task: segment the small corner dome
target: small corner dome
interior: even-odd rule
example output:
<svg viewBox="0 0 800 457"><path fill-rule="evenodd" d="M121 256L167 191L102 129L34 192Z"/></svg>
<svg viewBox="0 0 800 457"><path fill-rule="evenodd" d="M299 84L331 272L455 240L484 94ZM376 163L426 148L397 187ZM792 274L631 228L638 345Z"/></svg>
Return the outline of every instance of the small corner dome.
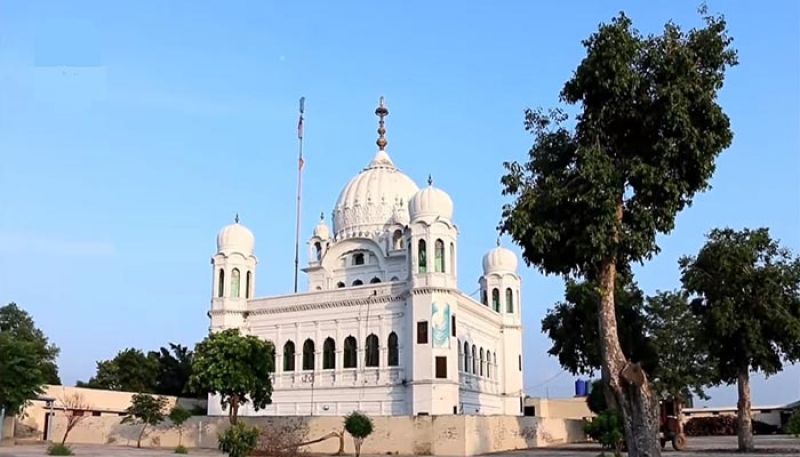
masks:
<svg viewBox="0 0 800 457"><path fill-rule="evenodd" d="M247 255L253 254L254 248L254 234L247 228L238 222L238 216L236 223L225 226L218 234L217 239L217 252L238 252Z"/></svg>
<svg viewBox="0 0 800 457"><path fill-rule="evenodd" d="M448 194L442 190L430 184L429 186L419 191L413 195L409 202L409 213L412 221L427 216L434 217L438 216L448 220L452 220L453 212L453 204L452 200Z"/></svg>
<svg viewBox="0 0 800 457"><path fill-rule="evenodd" d="M326 223L321 219L314 229L313 233L313 237L318 238L324 241L330 239L330 231Z"/></svg>
<svg viewBox="0 0 800 457"><path fill-rule="evenodd" d="M517 270L518 262L517 256L510 250L500 246L496 247L483 256L483 271L485 275L498 272L508 272L516 274Z"/></svg>

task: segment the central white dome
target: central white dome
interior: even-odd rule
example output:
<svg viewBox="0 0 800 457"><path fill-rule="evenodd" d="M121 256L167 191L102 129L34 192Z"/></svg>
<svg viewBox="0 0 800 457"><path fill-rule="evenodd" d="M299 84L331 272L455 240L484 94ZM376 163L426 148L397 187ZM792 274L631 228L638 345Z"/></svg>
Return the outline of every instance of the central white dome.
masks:
<svg viewBox="0 0 800 457"><path fill-rule="evenodd" d="M386 225L393 224L398 218L408 220L408 201L418 190L417 185L406 175L397 169L386 152L380 149L366 168L351 180L341 192L333 211L333 229L337 238L346 238L372 235L382 232Z"/></svg>

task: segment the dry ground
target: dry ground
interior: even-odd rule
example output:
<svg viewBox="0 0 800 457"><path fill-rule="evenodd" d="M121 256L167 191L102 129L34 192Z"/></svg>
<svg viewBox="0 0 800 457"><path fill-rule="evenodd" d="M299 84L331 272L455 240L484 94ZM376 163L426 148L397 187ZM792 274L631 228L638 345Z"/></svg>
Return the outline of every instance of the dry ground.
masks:
<svg viewBox="0 0 800 457"><path fill-rule="evenodd" d="M668 447L663 453L663 457L696 457L700 456L723 457L769 456L774 457L800 457L800 439L787 436L775 435L777 436L756 436L757 452L745 454L736 453L736 437L713 437L691 438L689 451L677 452ZM139 449L127 447L91 445L72 445L77 457L157 457L176 456L171 449ZM566 446L505 452L491 455L493 457L596 457L600 452L600 447L590 444L578 444ZM34 457L45 456L46 447L41 445L0 446L0 457ZM223 456L220 452L213 450L201 450L191 449L189 456Z"/></svg>

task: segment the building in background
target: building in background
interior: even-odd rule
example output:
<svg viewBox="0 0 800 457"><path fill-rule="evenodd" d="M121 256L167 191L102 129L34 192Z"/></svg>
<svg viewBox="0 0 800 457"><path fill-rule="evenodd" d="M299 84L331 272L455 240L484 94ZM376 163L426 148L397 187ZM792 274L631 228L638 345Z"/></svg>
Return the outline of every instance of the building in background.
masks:
<svg viewBox="0 0 800 457"><path fill-rule="evenodd" d="M131 403L132 396L136 393L53 385L45 385L43 393L36 399L31 401L17 418L13 433L7 433L21 439L44 440L62 439L54 436L48 430L51 423L50 416L62 416L68 413L83 416L103 417L110 416L122 417ZM171 396L162 396L168 399L166 414L174 405L179 405L198 414L205 414L207 401L203 399L182 398Z"/></svg>
<svg viewBox="0 0 800 457"><path fill-rule="evenodd" d="M373 159L343 187L332 211L332 228L322 218L308 241L307 291L290 295L260 298L256 296L257 262L254 234L238 221L218 232L216 253L212 259L211 331L234 328L272 342L276 349L272 404L257 412L247 404L240 409L241 415L343 415L358 409L372 415L521 415L523 392L521 289L515 254L499 245L483 256L483 275L478 278L481 299L475 300L457 288L458 230L454 217L454 205L449 195L433 185L431 178L423 189L396 167L386 151L384 119L388 111L382 102L375 113L380 116L378 150ZM210 414L225 414L216 398L210 398ZM275 224L289 219L276 214Z"/></svg>

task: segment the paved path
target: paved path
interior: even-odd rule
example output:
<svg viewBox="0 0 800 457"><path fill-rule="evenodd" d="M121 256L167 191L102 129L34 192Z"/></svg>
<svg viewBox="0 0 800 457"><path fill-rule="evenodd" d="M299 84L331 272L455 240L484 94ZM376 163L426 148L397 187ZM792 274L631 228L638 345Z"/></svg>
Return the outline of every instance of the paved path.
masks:
<svg viewBox="0 0 800 457"><path fill-rule="evenodd" d="M778 435L774 436L756 436L757 452L742 454L736 452L736 437L712 437L690 438L688 451L677 452L668 447L663 453L663 457L697 457L701 456L724 457L768 456L775 457L800 457L800 438ZM76 457L157 457L176 456L171 449L139 449L128 447L92 445L72 445ZM559 447L514 451L492 454L492 457L596 457L600 452L599 446L591 444L577 444ZM11 447L0 447L0 457L38 457L46 455L46 447L42 445L20 445ZM189 456L223 456L219 451L204 449L191 449Z"/></svg>

